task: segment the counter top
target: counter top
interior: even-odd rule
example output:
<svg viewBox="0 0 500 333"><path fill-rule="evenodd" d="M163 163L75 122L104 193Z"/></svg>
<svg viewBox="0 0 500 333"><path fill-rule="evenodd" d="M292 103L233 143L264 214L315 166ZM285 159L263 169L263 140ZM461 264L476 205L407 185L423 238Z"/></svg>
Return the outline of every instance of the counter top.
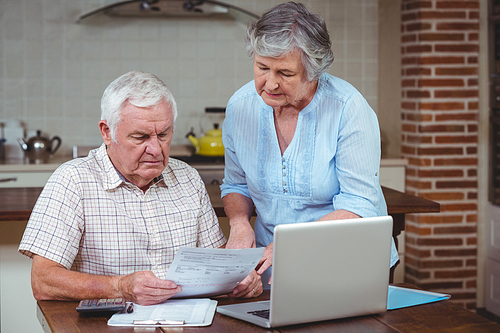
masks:
<svg viewBox="0 0 500 333"><path fill-rule="evenodd" d="M2 199L0 202L0 221L27 221L35 204L37 199L43 188L38 187L36 188L0 188L0 196ZM422 213L439 212L440 208L439 203L421 198L384 187L382 187L387 204L389 214L393 215L411 213ZM220 217L225 216L222 201L220 197L220 189L218 185L207 185L207 190L210 196L216 214Z"/></svg>

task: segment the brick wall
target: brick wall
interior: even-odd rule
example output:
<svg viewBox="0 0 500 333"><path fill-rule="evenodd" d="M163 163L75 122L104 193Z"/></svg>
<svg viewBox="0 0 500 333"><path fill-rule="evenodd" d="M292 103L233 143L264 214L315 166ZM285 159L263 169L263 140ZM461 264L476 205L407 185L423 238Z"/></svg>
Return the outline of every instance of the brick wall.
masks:
<svg viewBox="0 0 500 333"><path fill-rule="evenodd" d="M423 288L452 294L452 300L469 309L476 308L477 256L477 155L478 103L479 1L430 0L426 1L402 0L401 50L402 54L402 155L409 160L406 183L407 192L422 197L439 202L441 206L441 212L436 214L409 215L406 220L406 257L405 280Z"/></svg>

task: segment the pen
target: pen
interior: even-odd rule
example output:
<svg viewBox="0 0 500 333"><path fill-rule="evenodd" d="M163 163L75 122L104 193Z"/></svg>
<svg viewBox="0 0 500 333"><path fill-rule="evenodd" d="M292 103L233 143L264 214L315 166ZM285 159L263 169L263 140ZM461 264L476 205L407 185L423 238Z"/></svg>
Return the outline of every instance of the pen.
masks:
<svg viewBox="0 0 500 333"><path fill-rule="evenodd" d="M127 308L126 312L128 313L132 313L133 311L133 303L130 303Z"/></svg>

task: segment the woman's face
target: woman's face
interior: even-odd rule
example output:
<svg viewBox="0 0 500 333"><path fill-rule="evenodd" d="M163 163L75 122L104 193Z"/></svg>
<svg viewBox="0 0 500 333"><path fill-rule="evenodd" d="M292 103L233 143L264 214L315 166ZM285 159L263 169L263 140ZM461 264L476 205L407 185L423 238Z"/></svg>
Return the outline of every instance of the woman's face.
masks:
<svg viewBox="0 0 500 333"><path fill-rule="evenodd" d="M305 70L302 64L301 55L300 51L293 51L278 58L263 57L255 55L254 59L254 66L255 86L258 93L263 99L266 104L274 108L288 107L290 106L296 108L300 111L312 100L317 86L317 80L308 82Z"/></svg>

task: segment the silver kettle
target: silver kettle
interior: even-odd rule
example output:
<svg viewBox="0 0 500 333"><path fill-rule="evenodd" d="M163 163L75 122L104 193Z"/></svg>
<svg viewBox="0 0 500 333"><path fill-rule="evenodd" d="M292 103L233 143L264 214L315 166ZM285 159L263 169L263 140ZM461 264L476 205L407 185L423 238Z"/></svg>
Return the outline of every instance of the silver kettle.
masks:
<svg viewBox="0 0 500 333"><path fill-rule="evenodd" d="M33 137L29 138L27 142L23 139L19 137L18 141L25 153L25 155L29 160L30 163L34 163L39 164L48 162L49 158L51 158L61 145L61 139L57 136L55 136L51 139L42 136L40 130L37 130L37 135ZM52 148L55 140L56 144L55 148Z"/></svg>

